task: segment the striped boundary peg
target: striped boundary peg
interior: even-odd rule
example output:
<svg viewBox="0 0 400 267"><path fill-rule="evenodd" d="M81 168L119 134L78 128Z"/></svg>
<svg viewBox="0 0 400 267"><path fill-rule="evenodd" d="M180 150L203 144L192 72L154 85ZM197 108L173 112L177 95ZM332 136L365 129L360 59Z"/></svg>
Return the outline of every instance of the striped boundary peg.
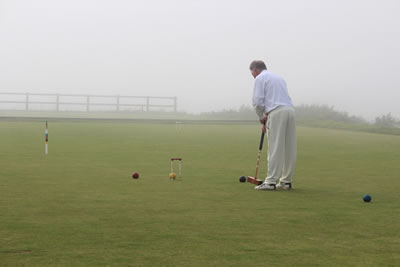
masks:
<svg viewBox="0 0 400 267"><path fill-rule="evenodd" d="M47 156L48 152L48 123L46 119L45 137L45 153Z"/></svg>

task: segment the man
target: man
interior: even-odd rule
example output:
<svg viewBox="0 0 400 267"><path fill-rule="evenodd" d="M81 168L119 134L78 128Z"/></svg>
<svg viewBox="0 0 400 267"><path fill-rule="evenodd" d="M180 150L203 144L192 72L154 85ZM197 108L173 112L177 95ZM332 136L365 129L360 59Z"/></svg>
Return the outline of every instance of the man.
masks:
<svg viewBox="0 0 400 267"><path fill-rule="evenodd" d="M296 161L296 137L295 114L294 108L291 99L288 94L286 83L281 77L267 70L265 62L256 60L250 64L250 69L251 73L255 79L255 82L252 101L264 132L267 130L268 142L268 169L267 176L264 183L254 188L258 190L271 190L282 189L287 190L292 188L292 182Z"/></svg>

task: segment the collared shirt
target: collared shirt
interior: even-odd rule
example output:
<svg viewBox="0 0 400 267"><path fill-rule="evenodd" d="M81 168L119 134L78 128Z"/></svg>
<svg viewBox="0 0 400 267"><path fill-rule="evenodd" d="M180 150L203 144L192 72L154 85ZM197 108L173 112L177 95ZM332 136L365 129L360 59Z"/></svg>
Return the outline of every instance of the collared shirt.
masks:
<svg viewBox="0 0 400 267"><path fill-rule="evenodd" d="M263 111L265 113L269 112L280 106L294 106L289 96L287 87L285 82L281 77L267 70L263 70L255 79L255 82L253 94L253 105L256 109L256 111ZM261 120L262 116L257 112Z"/></svg>

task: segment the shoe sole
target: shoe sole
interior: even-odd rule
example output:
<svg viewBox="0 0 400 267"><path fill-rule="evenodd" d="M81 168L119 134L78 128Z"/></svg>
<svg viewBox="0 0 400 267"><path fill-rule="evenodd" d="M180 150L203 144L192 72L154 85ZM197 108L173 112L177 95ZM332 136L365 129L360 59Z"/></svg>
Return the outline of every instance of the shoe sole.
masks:
<svg viewBox="0 0 400 267"><path fill-rule="evenodd" d="M290 187L286 187L288 188L283 187L279 187L279 189L277 186L276 190L282 190L287 191L293 189Z"/></svg>
<svg viewBox="0 0 400 267"><path fill-rule="evenodd" d="M276 187L272 188L258 188L256 187L253 189L257 190L261 190L266 191L264 190L269 191L267 190L271 191L275 191L276 189Z"/></svg>
<svg viewBox="0 0 400 267"><path fill-rule="evenodd" d="M255 190L264 191L276 191L276 189L256 189L255 187Z"/></svg>

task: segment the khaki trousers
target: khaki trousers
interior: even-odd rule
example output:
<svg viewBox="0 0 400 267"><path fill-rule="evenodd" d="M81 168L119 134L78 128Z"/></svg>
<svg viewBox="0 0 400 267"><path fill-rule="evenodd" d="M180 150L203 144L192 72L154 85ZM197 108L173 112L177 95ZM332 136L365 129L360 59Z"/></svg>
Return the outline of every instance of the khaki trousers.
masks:
<svg viewBox="0 0 400 267"><path fill-rule="evenodd" d="M268 146L268 170L265 182L269 184L284 183L292 183L293 176L296 165L296 136L295 113L294 108L289 106L280 106L269 113L266 128L267 126Z"/></svg>

